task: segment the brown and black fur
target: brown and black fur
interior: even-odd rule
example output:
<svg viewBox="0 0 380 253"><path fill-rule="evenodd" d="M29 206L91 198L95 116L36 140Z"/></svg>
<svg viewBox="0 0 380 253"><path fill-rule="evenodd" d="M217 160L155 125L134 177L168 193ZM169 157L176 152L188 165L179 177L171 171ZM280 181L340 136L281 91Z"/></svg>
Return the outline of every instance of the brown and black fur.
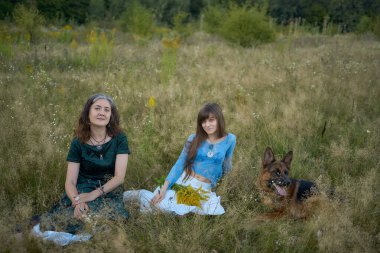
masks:
<svg viewBox="0 0 380 253"><path fill-rule="evenodd" d="M276 160L271 148L267 147L264 153L261 171L258 180L258 185L260 192L261 198L264 204L272 208L275 211L265 216L270 217L280 217L286 215L293 218L305 218L308 214L311 202L309 200L314 194L316 190L316 186L315 183L309 181L290 178L289 173L293 156L293 152L289 151L283 158L282 160Z"/></svg>

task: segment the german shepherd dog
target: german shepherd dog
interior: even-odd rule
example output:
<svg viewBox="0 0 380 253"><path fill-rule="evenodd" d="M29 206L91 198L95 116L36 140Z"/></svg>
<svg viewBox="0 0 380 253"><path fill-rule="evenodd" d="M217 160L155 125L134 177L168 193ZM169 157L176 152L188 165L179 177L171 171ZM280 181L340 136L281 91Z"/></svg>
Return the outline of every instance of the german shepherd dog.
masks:
<svg viewBox="0 0 380 253"><path fill-rule="evenodd" d="M290 178L289 175L290 168L294 152L290 151L280 161L275 159L275 157L271 148L267 147L264 153L261 171L258 180L258 185L263 203L275 210L271 213L267 214L266 217L271 218L280 217L286 215L295 219L306 218L311 202L307 201L306 200L316 193L316 187L315 183L309 181Z"/></svg>

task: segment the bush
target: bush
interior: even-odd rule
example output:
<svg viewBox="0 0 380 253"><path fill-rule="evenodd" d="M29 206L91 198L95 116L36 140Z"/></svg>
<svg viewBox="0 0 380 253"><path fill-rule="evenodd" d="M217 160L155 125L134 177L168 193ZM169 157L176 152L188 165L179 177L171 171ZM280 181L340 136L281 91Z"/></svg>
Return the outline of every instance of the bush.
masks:
<svg viewBox="0 0 380 253"><path fill-rule="evenodd" d="M174 16L173 21L173 29L182 37L187 37L193 32L194 28L190 22L188 21L189 17L189 14L185 12L180 11L177 15Z"/></svg>
<svg viewBox="0 0 380 253"><path fill-rule="evenodd" d="M205 23L206 31L217 34L229 41L245 47L249 47L253 45L274 41L275 37L275 30L270 23L267 16L264 13L259 11L255 8L240 7L232 6L226 11L217 7L212 7L207 10L205 14Z"/></svg>
<svg viewBox="0 0 380 253"><path fill-rule="evenodd" d="M36 42L36 38L39 31L39 26L41 26L44 22L44 17L40 15L37 9L33 7L29 8L28 8L23 5L17 5L14 11L14 13L13 17L16 23L26 34L26 39L31 42Z"/></svg>
<svg viewBox="0 0 380 253"><path fill-rule="evenodd" d="M362 33L371 32L373 29L373 23L370 17L366 16L362 16L359 22L356 27L356 32L361 34Z"/></svg>
<svg viewBox="0 0 380 253"><path fill-rule="evenodd" d="M144 7L135 0L131 5L127 6L127 9L122 18L122 23L123 29L141 37L147 38L151 37L154 24L154 18L152 12Z"/></svg>
<svg viewBox="0 0 380 253"><path fill-rule="evenodd" d="M379 38L380 38L380 15L379 15L375 17L373 23L373 31L375 35Z"/></svg>
<svg viewBox="0 0 380 253"><path fill-rule="evenodd" d="M220 33L220 29L222 25L223 20L225 20L226 16L225 12L222 8L213 6L209 6L206 10L204 14L204 21L203 19L204 24L204 28L206 32L213 34L218 34Z"/></svg>
<svg viewBox="0 0 380 253"><path fill-rule="evenodd" d="M370 32L374 34L379 38L380 38L380 16L369 17L365 15L363 16L362 16L359 22L356 27L355 32L359 34L367 33L371 33Z"/></svg>
<svg viewBox="0 0 380 253"><path fill-rule="evenodd" d="M105 4L103 0L90 0L89 5L89 16L90 20L94 20L96 21L103 20L105 17L106 13Z"/></svg>

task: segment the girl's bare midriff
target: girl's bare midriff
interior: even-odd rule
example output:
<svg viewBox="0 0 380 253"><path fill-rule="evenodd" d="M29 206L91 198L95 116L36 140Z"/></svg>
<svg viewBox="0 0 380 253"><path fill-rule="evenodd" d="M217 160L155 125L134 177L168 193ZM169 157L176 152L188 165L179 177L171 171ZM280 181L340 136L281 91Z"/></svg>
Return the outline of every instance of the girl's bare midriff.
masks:
<svg viewBox="0 0 380 253"><path fill-rule="evenodd" d="M200 175L196 174L193 172L192 174L192 178L193 177L197 179L202 182L207 183L211 183L211 181L204 177Z"/></svg>

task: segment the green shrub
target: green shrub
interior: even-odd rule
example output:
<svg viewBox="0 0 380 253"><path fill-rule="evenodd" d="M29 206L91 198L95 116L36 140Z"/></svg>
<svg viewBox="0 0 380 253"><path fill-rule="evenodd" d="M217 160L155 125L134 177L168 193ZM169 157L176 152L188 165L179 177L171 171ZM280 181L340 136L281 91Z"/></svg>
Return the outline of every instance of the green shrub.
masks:
<svg viewBox="0 0 380 253"><path fill-rule="evenodd" d="M11 32L8 26L1 24L0 25L0 59L3 57L7 59L9 59L13 54L13 48L12 46L13 40Z"/></svg>
<svg viewBox="0 0 380 253"><path fill-rule="evenodd" d="M36 42L38 36L37 35L39 31L39 27L43 24L44 24L44 17L40 15L39 16L39 12L36 8L32 7L26 7L23 5L17 5L15 8L14 12L13 17L17 25L22 29L26 36L26 40L30 42Z"/></svg>
<svg viewBox="0 0 380 253"><path fill-rule="evenodd" d="M380 15L379 15L375 17L373 23L373 31L375 35L379 38L380 38Z"/></svg>
<svg viewBox="0 0 380 253"><path fill-rule="evenodd" d="M87 38L89 45L89 59L88 57L89 62L88 62L91 66L95 66L105 62L112 57L113 47L113 41L114 35L113 31L110 35L106 36L108 35L104 32L105 31L99 32L95 30L90 30L92 31L88 34Z"/></svg>
<svg viewBox="0 0 380 253"><path fill-rule="evenodd" d="M230 41L238 44L244 47L248 47L257 44L274 41L275 37L275 32L268 21L266 16L262 13L253 8L249 9L242 7L232 7L222 27L221 35L226 39Z"/></svg>
<svg viewBox="0 0 380 253"><path fill-rule="evenodd" d="M365 15L363 16L362 16L359 22L356 27L356 32L361 34L362 33L371 32L373 29L373 23L370 17L369 17Z"/></svg>
<svg viewBox="0 0 380 253"><path fill-rule="evenodd" d="M0 59L3 58L7 58L5 59L11 58L13 53L12 46L11 44L0 41Z"/></svg>
<svg viewBox="0 0 380 253"><path fill-rule="evenodd" d="M363 16L362 16L359 22L356 27L355 32L359 34L367 33L371 33L375 34L379 39L380 37L380 16L378 16L370 17L365 15Z"/></svg>
<svg viewBox="0 0 380 253"><path fill-rule="evenodd" d="M146 38L150 38L152 36L152 32L154 25L154 18L152 12L146 8L136 1L135 1L128 6L126 11L123 15L121 22L124 30L136 35Z"/></svg>
<svg viewBox="0 0 380 253"><path fill-rule="evenodd" d="M193 27L190 22L188 22L189 17L189 13L183 12L182 11L180 12L174 16L173 21L174 26L173 27L174 31L176 31L182 37L188 37L193 31Z"/></svg>
<svg viewBox="0 0 380 253"><path fill-rule="evenodd" d="M89 5L89 16L90 20L97 20L95 21L103 20L105 16L106 13L105 4L103 0L90 0Z"/></svg>
<svg viewBox="0 0 380 253"><path fill-rule="evenodd" d="M204 27L205 31L212 34L219 34L220 28L222 25L223 20L225 20L226 16L225 12L222 8L214 6L209 6L204 13L204 19L203 17Z"/></svg>
<svg viewBox="0 0 380 253"><path fill-rule="evenodd" d="M229 41L245 47L249 47L253 45L274 41L275 37L275 30L269 21L268 17L264 13L259 11L255 8L241 7L233 6L228 9L224 10L218 7L214 7L208 8L205 13L205 29L210 33L217 34Z"/></svg>

